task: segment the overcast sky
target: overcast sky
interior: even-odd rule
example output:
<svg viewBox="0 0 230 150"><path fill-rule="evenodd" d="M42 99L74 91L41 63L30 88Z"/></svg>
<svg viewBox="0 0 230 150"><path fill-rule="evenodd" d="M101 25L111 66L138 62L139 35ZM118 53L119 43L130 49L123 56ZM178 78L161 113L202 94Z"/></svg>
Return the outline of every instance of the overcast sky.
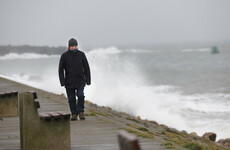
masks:
<svg viewBox="0 0 230 150"><path fill-rule="evenodd" d="M0 45L21 45L25 44L34 45L61 46L66 46L68 41L71 37L75 37L81 45L94 46L101 46L105 45L109 46L124 45L136 45L166 43L197 42L216 41L230 41L230 0L112 0L25 0L0 0Z"/></svg>

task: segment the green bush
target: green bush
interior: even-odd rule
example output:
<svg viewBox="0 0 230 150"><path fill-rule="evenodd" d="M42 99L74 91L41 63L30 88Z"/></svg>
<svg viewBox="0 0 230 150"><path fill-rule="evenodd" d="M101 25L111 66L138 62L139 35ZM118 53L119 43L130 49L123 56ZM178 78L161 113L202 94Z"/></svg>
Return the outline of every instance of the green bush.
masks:
<svg viewBox="0 0 230 150"><path fill-rule="evenodd" d="M200 144L194 143L188 143L184 145L184 147L189 149L192 150L203 150L202 146L198 145Z"/></svg>
<svg viewBox="0 0 230 150"><path fill-rule="evenodd" d="M148 129L141 127L140 127L136 129L143 131L148 131Z"/></svg>

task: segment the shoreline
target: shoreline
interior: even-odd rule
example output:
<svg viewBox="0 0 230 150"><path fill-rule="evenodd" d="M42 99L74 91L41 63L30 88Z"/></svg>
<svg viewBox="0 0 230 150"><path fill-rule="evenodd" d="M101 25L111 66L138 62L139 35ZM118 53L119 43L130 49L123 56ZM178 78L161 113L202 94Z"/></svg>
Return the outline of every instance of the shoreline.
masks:
<svg viewBox="0 0 230 150"><path fill-rule="evenodd" d="M89 101L86 101L86 117L95 121L101 118L105 122L112 124L110 125L115 125L117 129L126 131L132 133L136 135L143 141L147 140L153 141L159 144L164 147L169 147L177 149L184 149L184 146L189 143L195 143L202 147L210 147L208 149L217 148L225 150L229 149L229 147L222 146L216 143L217 142L212 142L204 138L198 136L194 134L189 134L185 131L179 131L162 124L158 124L157 122L149 120L143 120L139 117L135 117L123 112L118 112L113 110L109 107L101 106L96 105ZM47 101L57 103L58 107L57 108L58 110L63 109L61 110L69 111L67 99L62 95L57 94L45 91L45 90L35 88L22 83L21 83L0 77L0 92L15 91L21 92L30 91L36 91L38 95L39 101L41 101L41 112L49 110L57 109L52 107L42 108L46 106ZM80 120L75 122L71 122L71 124L76 123L82 123ZM74 144L74 141L71 142Z"/></svg>

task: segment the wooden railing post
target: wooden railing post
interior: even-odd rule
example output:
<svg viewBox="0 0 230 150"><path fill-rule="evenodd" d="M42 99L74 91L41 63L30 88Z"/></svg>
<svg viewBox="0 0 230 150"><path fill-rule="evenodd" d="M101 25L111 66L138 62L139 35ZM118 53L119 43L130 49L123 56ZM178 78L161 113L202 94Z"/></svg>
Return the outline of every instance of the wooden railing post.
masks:
<svg viewBox="0 0 230 150"><path fill-rule="evenodd" d="M120 150L140 150L140 148L137 137L133 135L129 134L128 133L124 131L120 131L118 134L118 137Z"/></svg>

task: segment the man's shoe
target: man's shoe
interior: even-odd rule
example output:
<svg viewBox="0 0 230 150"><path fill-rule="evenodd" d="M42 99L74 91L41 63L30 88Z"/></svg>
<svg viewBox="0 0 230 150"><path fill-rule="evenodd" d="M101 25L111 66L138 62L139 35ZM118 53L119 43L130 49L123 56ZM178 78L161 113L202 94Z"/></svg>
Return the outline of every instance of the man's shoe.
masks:
<svg viewBox="0 0 230 150"><path fill-rule="evenodd" d="M79 116L80 120L85 120L84 112L80 112Z"/></svg>
<svg viewBox="0 0 230 150"><path fill-rule="evenodd" d="M77 120L77 114L73 114L71 118L71 121L73 121Z"/></svg>

